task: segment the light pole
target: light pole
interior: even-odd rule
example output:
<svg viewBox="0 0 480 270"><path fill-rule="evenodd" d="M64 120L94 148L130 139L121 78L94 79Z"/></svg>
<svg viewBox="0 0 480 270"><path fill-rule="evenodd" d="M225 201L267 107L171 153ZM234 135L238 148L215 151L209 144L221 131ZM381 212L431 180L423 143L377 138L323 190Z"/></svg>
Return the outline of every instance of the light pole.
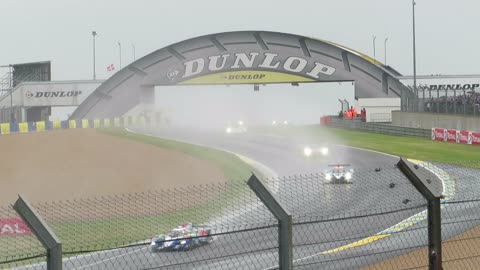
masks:
<svg viewBox="0 0 480 270"><path fill-rule="evenodd" d="M13 109L13 92L14 84L13 79L14 81L13 74L13 66L11 65L9 65L9 74L10 96L10 122L13 123L15 119L15 115Z"/></svg>
<svg viewBox="0 0 480 270"><path fill-rule="evenodd" d="M95 44L95 40L97 33L96 31L92 31L93 43L93 80L96 80L96 59Z"/></svg>
<svg viewBox="0 0 480 270"><path fill-rule="evenodd" d="M414 89L415 97L416 104L414 110L417 111L418 111L418 105L419 107L418 100L418 92L416 84L416 47L415 28L415 7L416 3L415 0L412 0L412 9L413 29L413 74L414 80L413 85Z"/></svg>
<svg viewBox="0 0 480 270"><path fill-rule="evenodd" d="M374 34L373 39L373 50L374 58L374 62L376 62L376 37Z"/></svg>
<svg viewBox="0 0 480 270"><path fill-rule="evenodd" d="M135 50L135 46L136 45L132 44L133 52L133 61L137 60L136 59Z"/></svg>
<svg viewBox="0 0 480 270"><path fill-rule="evenodd" d="M387 45L388 37L386 37L384 43L384 48L385 52L384 56L385 60L384 59L384 64L387 65Z"/></svg>
<svg viewBox="0 0 480 270"><path fill-rule="evenodd" d="M122 49L121 44L122 43L118 42L119 48L119 61L120 69L122 69Z"/></svg>

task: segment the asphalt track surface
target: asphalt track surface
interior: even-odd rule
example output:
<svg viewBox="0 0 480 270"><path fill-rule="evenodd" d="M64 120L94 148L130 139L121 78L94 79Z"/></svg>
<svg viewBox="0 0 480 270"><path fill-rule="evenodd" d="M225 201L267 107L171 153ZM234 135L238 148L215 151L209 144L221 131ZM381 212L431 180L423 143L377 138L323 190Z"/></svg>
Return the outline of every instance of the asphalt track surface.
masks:
<svg viewBox="0 0 480 270"><path fill-rule="evenodd" d="M295 139L265 135L237 134L230 136L220 133L177 129L164 130L136 130L143 133L165 138L223 149L246 156L259 162L274 170L277 174L286 176L321 172L330 163L347 163L358 169L364 177L355 173L353 185L325 185L323 189L329 189L328 193L314 194L322 189L312 189L300 203L286 203L288 209L295 217L297 213L319 213L320 216L335 213L365 213L367 209L392 208L401 204L403 199L408 199L410 205L417 206L426 203L415 191L400 174L392 176L397 157L374 152L340 146L330 146L330 160L305 159L301 154L303 144ZM378 241L369 242L359 247L326 254L321 253L362 239L375 234L400 222L425 209L415 208L394 213L356 219L337 220L333 222L309 223L294 226L294 244L298 244L294 249L295 269L354 269L414 250L414 247L425 246L427 241L426 221L422 221L405 230ZM262 230L244 232L218 237L209 245L185 252L149 253L146 246L135 247L101 252L64 260L65 269L263 269L277 269L278 254L276 228L266 228ZM451 204L442 211L443 229L443 238L446 239L478 224L480 219L478 202L467 207ZM371 171L379 167L391 174L384 176L390 179L384 183L367 177L372 175ZM281 184L276 191L277 198L284 201L291 198L291 188L286 184ZM464 191L472 190L477 184L472 181L456 185L457 190ZM400 188L390 189L378 189L378 185L387 185L392 181ZM473 221L459 224L455 222L466 218ZM26 269L44 268L44 265L35 265ZM204 259L197 264L190 261ZM346 239L338 242L332 241L339 238ZM212 257L218 258L213 260L207 260ZM236 254L233 258L230 254Z"/></svg>

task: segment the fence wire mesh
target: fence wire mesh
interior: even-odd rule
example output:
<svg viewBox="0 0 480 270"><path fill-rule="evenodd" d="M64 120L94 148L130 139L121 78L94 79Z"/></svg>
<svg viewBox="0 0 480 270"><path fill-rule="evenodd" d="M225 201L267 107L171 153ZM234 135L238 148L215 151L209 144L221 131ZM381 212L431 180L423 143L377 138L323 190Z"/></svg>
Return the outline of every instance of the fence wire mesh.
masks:
<svg viewBox="0 0 480 270"><path fill-rule="evenodd" d="M244 182L227 183L79 200L34 204L36 210L60 238L63 246L63 269L278 269L278 234L280 225ZM293 256L294 269L428 269L428 234L426 201L394 164L382 164L376 168L356 168L350 183L334 183L326 179L325 173L267 179L263 181L276 198L293 216ZM443 181L439 188L443 190L442 213L443 260L445 269L477 269L480 262L480 189L480 174L478 169L435 163L421 163L432 177L437 176ZM33 269L45 269L45 251L33 235L0 236L0 268ZM1 221L19 218L11 207L0 208ZM152 247L152 237L156 244Z"/></svg>
<svg viewBox="0 0 480 270"><path fill-rule="evenodd" d="M46 258L46 252L42 245L23 222L12 206L7 206L3 207L0 207L0 269L8 269L27 264L34 264L44 262Z"/></svg>

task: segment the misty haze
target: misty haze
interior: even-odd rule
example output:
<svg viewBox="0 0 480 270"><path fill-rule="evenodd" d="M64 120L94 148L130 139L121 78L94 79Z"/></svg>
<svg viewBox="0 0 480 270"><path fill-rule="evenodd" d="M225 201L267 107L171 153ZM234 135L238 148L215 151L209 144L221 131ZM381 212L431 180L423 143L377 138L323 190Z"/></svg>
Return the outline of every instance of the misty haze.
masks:
<svg viewBox="0 0 480 270"><path fill-rule="evenodd" d="M259 85L259 91L254 91L253 85L232 85L228 86L222 85L196 86L162 86L156 87L156 109L164 114L172 126L188 126L194 128L204 127L222 128L229 122L244 121L247 126L271 125L273 121L288 121L288 123L297 125L304 124L318 124L320 116L327 115L337 115L342 105L337 99L345 99L353 105L354 97L354 86L352 82L335 82L333 83L306 83L295 86L288 84L279 84Z"/></svg>

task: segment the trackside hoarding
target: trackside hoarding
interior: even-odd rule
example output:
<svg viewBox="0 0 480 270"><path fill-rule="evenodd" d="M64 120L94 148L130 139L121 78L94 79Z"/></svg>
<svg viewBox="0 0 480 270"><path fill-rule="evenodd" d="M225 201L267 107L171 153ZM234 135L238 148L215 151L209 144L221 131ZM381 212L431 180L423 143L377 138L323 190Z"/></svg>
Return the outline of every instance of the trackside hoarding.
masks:
<svg viewBox="0 0 480 270"><path fill-rule="evenodd" d="M34 106L79 106L99 85L99 83L70 82L72 83L27 83L20 86L20 91L22 95L23 102L23 106L29 107Z"/></svg>
<svg viewBox="0 0 480 270"><path fill-rule="evenodd" d="M0 219L0 237L5 236L29 235L32 233L28 226L27 226L21 218L7 218L5 219Z"/></svg>
<svg viewBox="0 0 480 270"><path fill-rule="evenodd" d="M480 145L480 132L465 131L440 128L432 128L432 132L431 139L435 141L455 142L456 143L474 145Z"/></svg>
<svg viewBox="0 0 480 270"><path fill-rule="evenodd" d="M0 96L0 109L10 108L11 104L16 107L57 106L79 106L103 81L50 81L48 82L22 82L13 89L12 99L11 101L9 95Z"/></svg>

